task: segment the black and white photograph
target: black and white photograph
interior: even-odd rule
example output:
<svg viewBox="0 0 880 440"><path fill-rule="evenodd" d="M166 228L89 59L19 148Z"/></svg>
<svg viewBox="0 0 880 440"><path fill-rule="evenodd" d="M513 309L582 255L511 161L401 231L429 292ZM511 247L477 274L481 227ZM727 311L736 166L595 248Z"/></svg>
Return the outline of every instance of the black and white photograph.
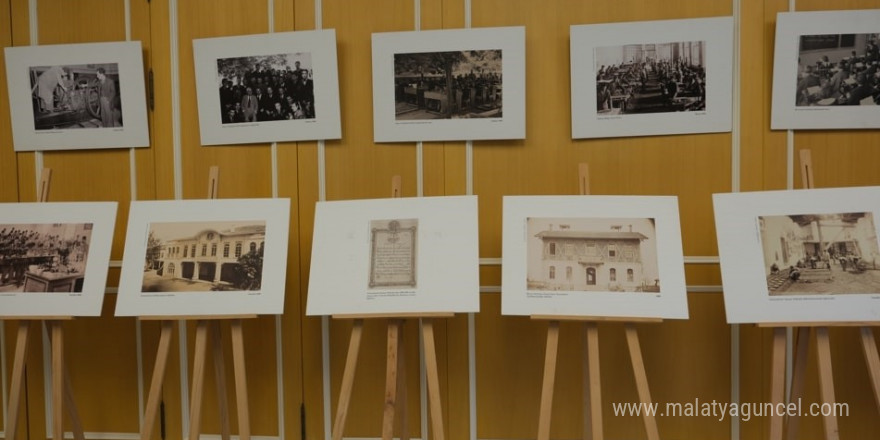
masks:
<svg viewBox="0 0 880 440"><path fill-rule="evenodd" d="M880 98L880 46L880 33L868 34L836 34L800 35L795 103L797 107L842 105L855 106L875 106Z"/></svg>
<svg viewBox="0 0 880 440"><path fill-rule="evenodd" d="M291 199L283 198L226 199L133 201L130 208L115 314L119 316L163 316L269 314L283 313Z"/></svg>
<svg viewBox="0 0 880 440"><path fill-rule="evenodd" d="M658 272L655 222L653 218L527 218L528 239L528 256L527 289L531 291L556 291L579 292L603 291L608 292L640 292L653 293L660 292L660 277Z"/></svg>
<svg viewBox="0 0 880 440"><path fill-rule="evenodd" d="M0 224L0 292L81 292L84 282L86 265L93 227L92 223L50 223L46 224Z"/></svg>
<svg viewBox="0 0 880 440"><path fill-rule="evenodd" d="M733 47L733 17L712 17L678 20L572 25L570 29L572 138L591 138L725 132L731 129L733 75L732 69Z"/></svg>
<svg viewBox="0 0 880 440"><path fill-rule="evenodd" d="M479 269L476 196L440 196L434 197L404 197L372 199L321 201L315 206L314 229L306 308L306 316L361 314L433 313L441 312L466 313L479 311Z"/></svg>
<svg viewBox="0 0 880 440"><path fill-rule="evenodd" d="M778 14L775 40L771 121L771 129L817 129L876 128L880 126L880 32L880 10L851 10L841 11L788 12Z"/></svg>
<svg viewBox="0 0 880 440"><path fill-rule="evenodd" d="M521 27L502 27L378 33L372 34L374 141L379 142L506 139L521 139L525 137L525 30Z"/></svg>
<svg viewBox="0 0 880 440"><path fill-rule="evenodd" d="M100 316L105 289L117 206L117 202L46 202L42 203L0 203L0 316Z"/></svg>
<svg viewBox="0 0 880 440"><path fill-rule="evenodd" d="M713 199L726 315L729 323L858 322L875 320L880 313L880 241L878 237L877 220L880 213L880 186L724 193L714 194Z"/></svg>
<svg viewBox="0 0 880 440"><path fill-rule="evenodd" d="M402 53L394 55L395 81L395 103L397 120L420 120L466 118L498 118L503 116L502 97L503 86L502 55L501 50L477 50L419 53Z"/></svg>
<svg viewBox="0 0 880 440"><path fill-rule="evenodd" d="M221 108L221 120L223 124L301 119L315 119L313 72L310 53L297 53L217 59L217 78Z"/></svg>
<svg viewBox="0 0 880 440"><path fill-rule="evenodd" d="M873 214L868 211L854 213L806 214L758 217L767 283L768 295L873 294L880 294L880 247Z"/></svg>
<svg viewBox="0 0 880 440"><path fill-rule="evenodd" d="M706 99L705 41L687 41L685 42L633 44L618 46L596 48L594 58L596 81L597 111L599 115L621 115L647 113L661 113L706 110Z"/></svg>
<svg viewBox="0 0 880 440"><path fill-rule="evenodd" d="M503 202L501 315L554 315L595 317L687 319L688 311L677 197L671 196L545 196L504 196Z"/></svg>
<svg viewBox="0 0 880 440"><path fill-rule="evenodd" d="M370 267L369 288L417 288L416 277L416 264L418 228L418 219L393 219L391 220L374 220L370 222Z"/></svg>
<svg viewBox="0 0 880 440"><path fill-rule="evenodd" d="M34 125L36 130L118 127L123 127L119 82L118 63L105 64L38 66L30 68L33 98Z"/></svg>
<svg viewBox="0 0 880 440"><path fill-rule="evenodd" d="M341 138L335 30L290 32L200 39L193 40L194 56L201 142L202 145L219 145L329 139Z"/></svg>
<svg viewBox="0 0 880 440"><path fill-rule="evenodd" d="M43 150L142 147L150 145L146 116L145 86L140 42L120 42L61 45L7 47L6 52L7 76L11 105L20 110L11 112L15 149L24 151Z"/></svg>
<svg viewBox="0 0 880 440"><path fill-rule="evenodd" d="M142 292L186 292L227 290L236 291L259 290L261 286L263 262L266 234L265 221L244 222L205 222L151 223L145 257Z"/></svg>

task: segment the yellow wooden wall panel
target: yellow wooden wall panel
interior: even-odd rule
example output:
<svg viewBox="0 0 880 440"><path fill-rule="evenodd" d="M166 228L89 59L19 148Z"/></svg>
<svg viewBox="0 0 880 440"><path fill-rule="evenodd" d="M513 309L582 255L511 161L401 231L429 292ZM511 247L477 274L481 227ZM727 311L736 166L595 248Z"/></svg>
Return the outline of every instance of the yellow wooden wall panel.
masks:
<svg viewBox="0 0 880 440"><path fill-rule="evenodd" d="M18 186L16 164L16 155L13 150L13 144L11 128L10 110L8 105L0 105L0 202L18 202ZM0 23L11 23L11 13L9 0L1 0L0 5ZM0 32L0 44L4 47L12 46L12 26L4 26ZM0 85L5 85L7 78L5 63L5 51L0 54ZM8 103L8 91L6 87L0 87L0 103Z"/></svg>

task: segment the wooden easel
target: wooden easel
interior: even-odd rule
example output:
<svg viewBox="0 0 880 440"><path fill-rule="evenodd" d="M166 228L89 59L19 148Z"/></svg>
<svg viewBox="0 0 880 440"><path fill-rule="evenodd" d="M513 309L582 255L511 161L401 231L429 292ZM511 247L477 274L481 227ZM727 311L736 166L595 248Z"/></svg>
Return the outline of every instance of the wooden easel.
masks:
<svg viewBox="0 0 880 440"><path fill-rule="evenodd" d="M144 422L141 433L141 440L151 440L161 398L161 394L168 357L174 320L196 320L196 328L189 418L190 426L188 439L198 440L201 430L201 414L204 389L205 363L208 349L213 350L213 356L222 440L230 440L229 416L223 350L223 342L220 327L221 321L228 321L230 325L237 413L239 425L239 439L250 440L249 413L246 378L242 320L256 315L234 315L232 316L141 316L139 320L160 320L160 335L152 379L145 411ZM211 166L209 178L208 198L213 199L217 198L219 167Z"/></svg>
<svg viewBox="0 0 880 440"><path fill-rule="evenodd" d="M16 440L21 407L21 397L24 386L27 351L32 327L40 328L44 323L50 334L51 352L53 439L64 439L63 416L65 409L71 421L73 435L76 440L84 440L83 430L74 401L68 373L64 363L64 336L62 322L73 319L73 316L32 316L28 317L14 316L4 317L0 316L0 320L19 319L13 365L8 410L6 418L6 440ZM38 202L48 202L48 194L51 177L51 169L43 168L41 175L40 186L38 190Z"/></svg>
<svg viewBox="0 0 880 440"><path fill-rule="evenodd" d="M545 353L544 371L538 428L537 440L549 440L558 346L560 322L565 321L583 322L584 330L583 375L583 414L584 418L583 435L585 440L600 440L604 439L602 418L598 322L623 322L640 403L647 406L651 406L651 399L636 327L636 323L657 323L663 320L658 318L566 316L546 315L531 315L532 319L548 321L547 339ZM642 416L648 440L660 440L655 416L645 411ZM588 165L582 162L579 166L579 191L581 195L589 195Z"/></svg>
<svg viewBox="0 0 880 440"><path fill-rule="evenodd" d="M880 414L880 358L871 326L880 326L880 322L808 322L804 323L763 323L758 326L773 328L771 367L771 402L774 407L784 402L786 346L786 327L797 327L796 348L794 354L790 401L795 401L803 395L810 335L814 330L816 339L820 394L821 403L832 404L836 402L833 384L829 331L829 327L861 327L860 336L876 403ZM788 440L795 440L798 434L799 416L788 417L774 412L770 420L770 440L782 440L784 430ZM810 150L800 150L802 180L806 189L814 189L813 171ZM826 440L839 440L837 415L832 412L823 418Z"/></svg>
<svg viewBox="0 0 880 440"><path fill-rule="evenodd" d="M333 315L332 319L352 319L353 321L334 424L332 430L332 440L342 440L353 385L364 322L365 319L387 318L386 382L382 430L382 440L389 440L393 439L395 415L399 416L400 426L400 440L410 439L406 422L406 399L403 326L407 318L421 318L421 334L424 351L431 425L434 440L444 440L444 432L440 397L439 382L433 325L433 319L453 317L454 313L414 313ZM392 181L392 197L400 197L401 181L400 176L393 176ZM427 432L422 437L426 438Z"/></svg>

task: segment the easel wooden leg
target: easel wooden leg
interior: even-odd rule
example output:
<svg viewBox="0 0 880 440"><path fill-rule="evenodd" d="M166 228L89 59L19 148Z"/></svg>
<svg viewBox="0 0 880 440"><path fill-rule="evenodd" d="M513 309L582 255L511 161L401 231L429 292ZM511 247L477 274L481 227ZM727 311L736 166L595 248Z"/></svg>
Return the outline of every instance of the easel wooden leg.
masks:
<svg viewBox="0 0 880 440"><path fill-rule="evenodd" d="M224 357L223 342L221 333L220 322L216 320L212 320L209 324L209 336L214 368L218 410L219 416L221 440L229 440L231 435L229 423L229 415Z"/></svg>
<svg viewBox="0 0 880 440"><path fill-rule="evenodd" d="M386 386L382 430L382 436L383 440L391 440L393 437L394 419L396 407L397 389L398 382L397 378L398 364L398 358L399 354L398 349L399 340L402 332L403 319L390 319L388 323L387 332L386 373Z"/></svg>
<svg viewBox="0 0 880 440"><path fill-rule="evenodd" d="M637 330L634 323L625 323L625 330L637 388L637 391L641 402L644 407L650 407L652 403L639 342ZM655 416L645 410L643 418L648 440L659 440L659 433L656 421Z"/></svg>
<svg viewBox="0 0 880 440"><path fill-rule="evenodd" d="M239 440L250 440L249 410L246 375L243 335L243 322L240 318L231 322L231 333L234 368L234 374L237 402L237 414L239 426Z"/></svg>
<svg viewBox="0 0 880 440"><path fill-rule="evenodd" d="M796 349L794 356L792 379L789 402L795 402L803 396L804 392L809 343L811 331L811 327L798 327L796 333ZM799 429L799 423L800 417L796 414L790 416L786 413L784 427L785 435L787 440L796 440Z"/></svg>
<svg viewBox="0 0 880 440"><path fill-rule="evenodd" d="M834 394L830 346L829 329L826 327L816 327L817 355L819 363L819 369L820 391L821 399L824 404L832 404L836 402ZM832 409L829 415L824 416L825 436L826 440L839 440L839 433L836 415Z"/></svg>
<svg viewBox="0 0 880 440"><path fill-rule="evenodd" d="M786 331L784 327L774 327L773 331L771 363L770 401L774 408L784 403L785 370L786 344ZM783 419L781 415L774 412L770 417L770 429L769 440L781 440L783 433Z"/></svg>
<svg viewBox="0 0 880 440"><path fill-rule="evenodd" d="M5 421L5 432L7 440L15 440L17 434L20 410L24 384L24 377L31 324L31 321L20 321L18 327L16 341L16 347L14 353L12 375L10 381L10 390L8 411Z"/></svg>
<svg viewBox="0 0 880 440"><path fill-rule="evenodd" d="M868 370L874 393L875 401L878 407L878 414L880 414L880 356L878 352L873 331L871 327L861 327L860 329L862 344L866 359Z"/></svg>
<svg viewBox="0 0 880 440"><path fill-rule="evenodd" d="M151 440L156 417L158 413L161 396L161 392L164 381L173 327L173 321L161 321L160 326L160 335L150 388L146 405L144 420L141 433L141 440Z"/></svg>
<svg viewBox="0 0 880 440"><path fill-rule="evenodd" d="M356 370L360 344L363 331L364 319L354 319L351 331L350 341L343 374L340 392L334 424L332 430L332 440L342 440L352 390L353 382Z"/></svg>
<svg viewBox="0 0 880 440"><path fill-rule="evenodd" d="M604 440L601 400L601 385L598 324L594 322L585 322L584 327L584 343L583 376L583 392L584 440Z"/></svg>
<svg viewBox="0 0 880 440"><path fill-rule="evenodd" d="M409 440L407 409L407 396L405 358L405 344L403 338L403 330L401 327L401 334L398 342L397 369L397 384L396 417L399 427L399 436L400 440Z"/></svg>
<svg viewBox="0 0 880 440"><path fill-rule="evenodd" d="M432 440L445 440L443 424L439 384L439 379L433 327L433 320L429 318L424 318L422 326L422 330L423 344L425 352L425 358L429 405L431 424L433 435Z"/></svg>
<svg viewBox="0 0 880 440"><path fill-rule="evenodd" d="M200 433L200 426L203 395L205 366L209 323L205 320L198 320L196 330L192 378L192 384L190 408L190 423L189 440L198 440Z"/></svg>
<svg viewBox="0 0 880 440"><path fill-rule="evenodd" d="M53 439L64 439L63 423L64 403L64 359L63 355L64 349L63 330L60 322L49 321L47 324L51 333L52 368L52 399L53 407L52 411L53 421Z"/></svg>
<svg viewBox="0 0 880 440"><path fill-rule="evenodd" d="M538 432L537 440L549 440L550 432L553 397L555 381L555 373L557 360L560 323L559 321L548 321L547 338L545 352L544 372L540 405Z"/></svg>

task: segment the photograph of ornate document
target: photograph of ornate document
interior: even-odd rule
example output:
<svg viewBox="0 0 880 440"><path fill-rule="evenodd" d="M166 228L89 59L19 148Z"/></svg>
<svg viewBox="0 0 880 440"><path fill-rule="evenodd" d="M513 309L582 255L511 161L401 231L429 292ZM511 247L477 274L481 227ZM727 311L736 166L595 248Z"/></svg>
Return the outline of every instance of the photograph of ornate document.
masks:
<svg viewBox="0 0 880 440"><path fill-rule="evenodd" d="M416 288L416 272L415 268L416 254L416 239L418 227L418 219L395 219L391 220L370 220L371 240L370 255L369 288Z"/></svg>

